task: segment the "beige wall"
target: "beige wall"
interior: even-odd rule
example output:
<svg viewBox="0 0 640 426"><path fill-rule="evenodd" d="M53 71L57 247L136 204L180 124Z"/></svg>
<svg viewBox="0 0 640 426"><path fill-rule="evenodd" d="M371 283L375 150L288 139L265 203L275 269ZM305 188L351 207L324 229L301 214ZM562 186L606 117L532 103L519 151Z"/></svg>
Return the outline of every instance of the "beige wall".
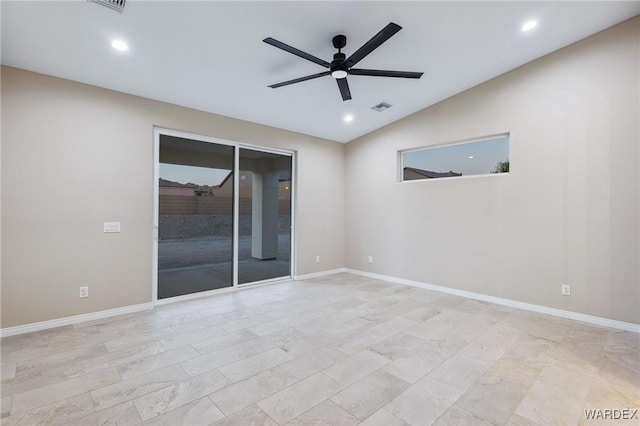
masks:
<svg viewBox="0 0 640 426"><path fill-rule="evenodd" d="M640 324L639 238L640 234L640 162L639 107L640 17L630 20L449 99L346 145L346 265L350 268ZM397 150L506 132L511 132L510 175L397 183ZM571 284L572 296L560 296L561 283ZM367 255L374 256L374 264L367 264Z"/></svg>
<svg viewBox="0 0 640 426"><path fill-rule="evenodd" d="M2 284L1 328L138 304L151 301L153 193L153 125L236 141L297 151L297 275L344 267L344 145L303 135L15 69L3 66L1 75L2 167ZM121 221L121 234L102 234L103 221ZM89 286L89 299L78 299L78 286ZM315 255L321 256L322 263L315 264Z"/></svg>

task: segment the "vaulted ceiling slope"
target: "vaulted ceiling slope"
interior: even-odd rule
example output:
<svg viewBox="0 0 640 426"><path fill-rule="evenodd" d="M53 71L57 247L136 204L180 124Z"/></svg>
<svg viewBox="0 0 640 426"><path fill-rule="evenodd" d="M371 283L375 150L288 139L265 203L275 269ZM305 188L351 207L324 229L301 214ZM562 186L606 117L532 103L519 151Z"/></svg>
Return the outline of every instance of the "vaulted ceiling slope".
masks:
<svg viewBox="0 0 640 426"><path fill-rule="evenodd" d="M424 2L306 1L302 2L128 1L122 14L88 1L1 1L2 64L332 140L346 143L435 103L640 13L640 1ZM261 42L269 36L329 62L336 51L331 42L333 35L346 34L347 44L343 51L348 56L391 21L404 28L359 63L357 68L425 72L420 80L363 76L348 76L352 100L343 102L333 78L324 77L272 90L268 85L324 71L323 67ZM125 41L130 49L121 53L110 46L115 39ZM529 20L537 20L538 26L525 33L520 28ZM384 101L393 107L379 113L370 108ZM349 123L342 120L348 114L354 118Z"/></svg>

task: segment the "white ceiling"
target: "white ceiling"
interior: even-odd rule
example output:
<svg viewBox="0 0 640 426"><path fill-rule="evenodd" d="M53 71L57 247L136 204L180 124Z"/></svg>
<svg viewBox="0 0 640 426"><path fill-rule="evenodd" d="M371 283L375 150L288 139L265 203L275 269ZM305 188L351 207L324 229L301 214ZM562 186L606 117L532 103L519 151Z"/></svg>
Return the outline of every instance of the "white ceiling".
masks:
<svg viewBox="0 0 640 426"><path fill-rule="evenodd" d="M424 2L375 1L232 2L128 1L122 14L87 1L1 2L2 64L38 72L171 103L346 143L439 101L640 13L640 1ZM319 66L261 42L269 36L330 62L334 51L330 39L337 34L347 35L347 57L391 21L404 28L356 66L362 68L425 72L421 80L355 76L348 77L353 99L343 103L335 80L328 76L276 89L266 87L271 84L326 70ZM127 41L131 50L122 54L109 45L117 38ZM522 23L537 18L539 26L526 34L520 31ZM369 109L384 100L394 106L383 113ZM342 122L345 114L354 115L351 123Z"/></svg>

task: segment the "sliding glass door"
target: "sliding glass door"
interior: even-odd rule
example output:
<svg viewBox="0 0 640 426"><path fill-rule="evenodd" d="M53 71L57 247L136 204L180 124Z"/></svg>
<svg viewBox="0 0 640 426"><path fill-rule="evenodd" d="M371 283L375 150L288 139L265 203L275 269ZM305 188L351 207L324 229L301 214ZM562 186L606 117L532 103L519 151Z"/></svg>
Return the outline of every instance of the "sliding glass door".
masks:
<svg viewBox="0 0 640 426"><path fill-rule="evenodd" d="M240 228L238 261L238 283L240 284L290 276L291 263L291 212L292 156L241 148L239 153L240 175L239 193L240 207Z"/></svg>
<svg viewBox="0 0 640 426"><path fill-rule="evenodd" d="M156 130L157 165L156 212L157 269L157 300L273 279L291 277L292 227L292 155L241 146L230 142L201 139L177 132Z"/></svg>
<svg viewBox="0 0 640 426"><path fill-rule="evenodd" d="M158 220L158 298L159 299L233 286L233 193L234 147L165 135L161 135L159 143Z"/></svg>

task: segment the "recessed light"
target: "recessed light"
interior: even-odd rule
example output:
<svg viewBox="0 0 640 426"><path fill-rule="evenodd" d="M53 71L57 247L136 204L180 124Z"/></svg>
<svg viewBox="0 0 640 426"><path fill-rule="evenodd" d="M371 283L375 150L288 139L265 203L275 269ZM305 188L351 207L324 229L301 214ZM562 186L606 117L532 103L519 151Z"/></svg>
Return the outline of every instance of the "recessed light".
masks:
<svg viewBox="0 0 640 426"><path fill-rule="evenodd" d="M121 40L114 40L111 45L112 45L113 48L119 51L127 51L129 47L128 47L127 43Z"/></svg>
<svg viewBox="0 0 640 426"><path fill-rule="evenodd" d="M538 24L539 23L535 20L529 20L522 25L521 29L523 32L527 32L535 28Z"/></svg>
<svg viewBox="0 0 640 426"><path fill-rule="evenodd" d="M473 156L468 156L469 159L473 159L475 157Z"/></svg>
<svg viewBox="0 0 640 426"><path fill-rule="evenodd" d="M345 115L344 117L344 121L346 122L350 122L353 121L353 116L351 115Z"/></svg>

